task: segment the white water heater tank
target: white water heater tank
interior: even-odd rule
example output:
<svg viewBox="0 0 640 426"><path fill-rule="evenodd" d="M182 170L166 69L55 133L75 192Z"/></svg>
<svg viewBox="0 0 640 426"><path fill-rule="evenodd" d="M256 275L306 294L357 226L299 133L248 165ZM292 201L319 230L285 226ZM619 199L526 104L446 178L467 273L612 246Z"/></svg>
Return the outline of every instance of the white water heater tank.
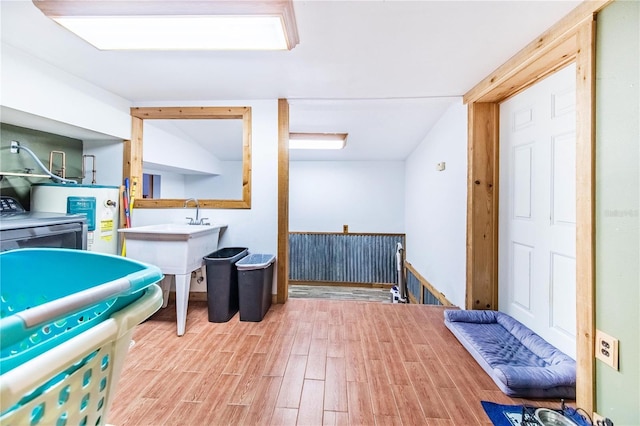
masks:
<svg viewBox="0 0 640 426"><path fill-rule="evenodd" d="M120 188L115 186L74 184L45 183L32 185L31 190L30 211L68 213L86 213L88 226L87 243L87 250L96 252L117 255L118 243L119 211L119 202Z"/></svg>

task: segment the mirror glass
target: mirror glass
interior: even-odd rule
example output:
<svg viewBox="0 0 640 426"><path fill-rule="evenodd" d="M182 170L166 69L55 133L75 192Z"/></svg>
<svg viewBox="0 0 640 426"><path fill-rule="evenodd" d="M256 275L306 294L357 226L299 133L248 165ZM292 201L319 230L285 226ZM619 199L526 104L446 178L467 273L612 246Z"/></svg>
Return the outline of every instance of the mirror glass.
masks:
<svg viewBox="0 0 640 426"><path fill-rule="evenodd" d="M144 198L163 198L242 199L243 122L239 119L220 120L204 119L202 120L146 120L143 127L144 135L143 166Z"/></svg>
<svg viewBox="0 0 640 426"><path fill-rule="evenodd" d="M251 107L182 107L153 108L131 108L133 119L132 141L138 141L141 152L141 175L138 181L143 182L143 198L136 199L136 208L163 208L182 207L186 198L198 198L201 207L216 208L250 208L251 156Z"/></svg>

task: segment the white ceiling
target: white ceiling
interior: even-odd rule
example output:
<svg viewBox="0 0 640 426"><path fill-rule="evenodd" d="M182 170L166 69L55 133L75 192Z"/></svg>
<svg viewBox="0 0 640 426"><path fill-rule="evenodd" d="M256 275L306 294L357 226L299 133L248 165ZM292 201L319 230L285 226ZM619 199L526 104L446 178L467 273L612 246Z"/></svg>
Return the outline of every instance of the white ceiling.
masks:
<svg viewBox="0 0 640 426"><path fill-rule="evenodd" d="M129 100L133 103L222 100L286 98L290 100L291 132L347 132L349 136L346 150L326 154L295 152L291 159L385 160L405 158L425 136L447 107L482 79L574 8L580 1L402 1L398 0L376 1L293 1L301 43L291 51L263 52L214 52L210 51L130 52L99 51L48 19L28 0L2 0L0 4L2 41Z"/></svg>

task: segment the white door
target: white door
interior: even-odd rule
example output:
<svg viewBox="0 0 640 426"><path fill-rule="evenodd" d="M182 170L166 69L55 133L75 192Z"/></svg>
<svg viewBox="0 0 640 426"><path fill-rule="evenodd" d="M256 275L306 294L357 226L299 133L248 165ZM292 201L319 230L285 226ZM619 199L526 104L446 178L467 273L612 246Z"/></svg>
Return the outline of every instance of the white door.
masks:
<svg viewBox="0 0 640 426"><path fill-rule="evenodd" d="M576 290L575 235L576 211L575 74L575 65L570 65L500 105L499 256L499 310L512 316L571 357L575 358L576 346Z"/></svg>

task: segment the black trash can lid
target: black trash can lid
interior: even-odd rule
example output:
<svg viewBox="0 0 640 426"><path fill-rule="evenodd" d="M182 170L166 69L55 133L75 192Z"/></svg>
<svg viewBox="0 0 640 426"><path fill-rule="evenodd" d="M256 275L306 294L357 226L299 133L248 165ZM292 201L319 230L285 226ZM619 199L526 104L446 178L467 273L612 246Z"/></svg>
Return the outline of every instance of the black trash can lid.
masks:
<svg viewBox="0 0 640 426"><path fill-rule="evenodd" d="M224 259L232 258L248 251L248 249L244 247L227 247L215 251L203 257L205 260L209 260Z"/></svg>
<svg viewBox="0 0 640 426"><path fill-rule="evenodd" d="M266 268L275 261L275 256L271 254L250 254L243 258L236 263L237 270L247 270L262 269Z"/></svg>

